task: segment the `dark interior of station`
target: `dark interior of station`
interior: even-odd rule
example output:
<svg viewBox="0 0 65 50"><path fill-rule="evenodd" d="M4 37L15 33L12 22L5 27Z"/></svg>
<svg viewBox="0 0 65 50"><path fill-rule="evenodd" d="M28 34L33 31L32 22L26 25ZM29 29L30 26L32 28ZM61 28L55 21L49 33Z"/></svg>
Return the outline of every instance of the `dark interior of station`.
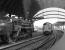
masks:
<svg viewBox="0 0 65 50"><path fill-rule="evenodd" d="M40 7L38 3L34 0L6 0L8 1L4 0L0 0L0 12L8 13L13 14L24 17L25 18L31 18L39 9L40 11ZM26 13L29 12L28 14ZM33 13L33 14L32 15L32 13ZM26 17L27 16L29 17Z"/></svg>
<svg viewBox="0 0 65 50"><path fill-rule="evenodd" d="M1 30L0 37L1 39L0 39L1 41L0 41L0 44L4 44L5 43L6 44L6 43L10 43L11 41L15 42L15 41L19 41L19 40L25 39L25 38L33 36L31 34L32 34L33 26L32 26L33 24L32 24L32 19L35 13L37 13L37 11L39 11L40 10L40 7L39 4L35 0L0 0L0 19L1 21L0 22L2 23L3 21L6 25L3 26L1 25L0 28L3 29ZM11 15L15 15L18 16L19 19L15 20L14 18L12 22L10 22L10 19L12 18ZM17 27L17 29L20 29L20 27L22 27L21 30L15 30L16 28L13 27ZM23 34L25 34L26 35L26 34L29 34L29 35L27 35L27 37L24 37L24 35ZM9 14L9 17L7 17L4 15ZM22 17L22 19L19 18ZM28 26L29 28L27 28ZM4 28L6 28L6 30ZM11 38L9 39L9 37ZM13 25L16 25L16 26ZM28 19L26 20L26 19ZM21 24L23 24L21 25ZM8 28L10 28L8 29ZM23 31L21 32L21 31ZM10 34L12 34L10 35ZM13 37L13 36L15 36ZM20 36L18 37L18 36ZM31 21L31 22L30 21ZM18 34L18 35L17 35ZM22 35L23 35L23 36ZM17 37L16 36L17 36ZM22 36L22 37L21 37ZM12 39L12 40L11 40ZM10 41L10 42L9 41Z"/></svg>

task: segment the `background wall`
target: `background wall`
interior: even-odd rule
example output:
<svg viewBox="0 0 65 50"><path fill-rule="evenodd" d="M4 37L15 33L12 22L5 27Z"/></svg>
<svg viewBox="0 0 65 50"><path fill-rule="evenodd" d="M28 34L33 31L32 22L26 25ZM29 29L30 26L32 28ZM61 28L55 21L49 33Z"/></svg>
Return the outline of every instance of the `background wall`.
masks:
<svg viewBox="0 0 65 50"><path fill-rule="evenodd" d="M56 7L65 8L65 0L37 0L39 3L41 8L44 9L42 8L52 7Z"/></svg>

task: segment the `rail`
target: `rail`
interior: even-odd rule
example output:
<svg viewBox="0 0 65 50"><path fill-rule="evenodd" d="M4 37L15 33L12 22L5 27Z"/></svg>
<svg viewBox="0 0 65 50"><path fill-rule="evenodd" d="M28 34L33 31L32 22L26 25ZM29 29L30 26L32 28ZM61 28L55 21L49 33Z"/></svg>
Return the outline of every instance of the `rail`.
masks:
<svg viewBox="0 0 65 50"><path fill-rule="evenodd" d="M0 50L3 50L4 49L5 50L5 49L11 48L18 45L22 44L22 46L28 45L27 44L29 44L33 42L33 40L35 41L36 40L37 41L37 39L40 39L42 36L38 36L38 37L31 38L26 40L22 40L23 41L17 42L17 43L10 44L5 46L0 47ZM25 44L26 42L27 44ZM31 42L29 43L29 42ZM28 43L27 42L28 42ZM25 44L25 45L24 45ZM20 48L20 47L19 47Z"/></svg>
<svg viewBox="0 0 65 50"><path fill-rule="evenodd" d="M0 47L0 50L28 50L26 49L31 50L40 46L44 43L45 43L47 42L44 42L48 40L50 36L47 37L42 35L43 36L40 36L28 39L29 40L24 40L20 42L13 44L11 44L6 46Z"/></svg>

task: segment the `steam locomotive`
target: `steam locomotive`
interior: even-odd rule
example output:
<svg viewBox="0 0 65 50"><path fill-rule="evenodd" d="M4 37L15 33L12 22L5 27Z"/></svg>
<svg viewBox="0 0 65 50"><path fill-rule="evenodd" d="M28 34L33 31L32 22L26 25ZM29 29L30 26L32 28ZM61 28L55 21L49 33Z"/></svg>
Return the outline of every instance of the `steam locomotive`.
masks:
<svg viewBox="0 0 65 50"><path fill-rule="evenodd" d="M3 20L2 21L1 23L0 21L0 44L7 43L8 44L14 42L20 41L20 40L32 37L33 28L33 24L28 20L18 19L14 20L12 22Z"/></svg>

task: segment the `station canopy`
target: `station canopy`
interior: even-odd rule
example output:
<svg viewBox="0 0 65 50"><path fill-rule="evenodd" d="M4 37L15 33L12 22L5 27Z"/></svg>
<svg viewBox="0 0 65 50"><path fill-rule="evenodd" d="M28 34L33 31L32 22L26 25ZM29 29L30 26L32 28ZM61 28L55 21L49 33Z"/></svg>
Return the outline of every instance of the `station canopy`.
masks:
<svg viewBox="0 0 65 50"><path fill-rule="evenodd" d="M34 18L65 18L65 9L54 7L49 7L51 8L46 8L39 11L32 17Z"/></svg>
<svg viewBox="0 0 65 50"><path fill-rule="evenodd" d="M40 31L43 27L43 24L46 22L51 22L49 23L53 24L59 21L65 22L65 9L54 7L48 7L50 8L46 8L39 11L33 16L34 19L38 19L35 21L34 22L34 29L37 30L39 29Z"/></svg>

